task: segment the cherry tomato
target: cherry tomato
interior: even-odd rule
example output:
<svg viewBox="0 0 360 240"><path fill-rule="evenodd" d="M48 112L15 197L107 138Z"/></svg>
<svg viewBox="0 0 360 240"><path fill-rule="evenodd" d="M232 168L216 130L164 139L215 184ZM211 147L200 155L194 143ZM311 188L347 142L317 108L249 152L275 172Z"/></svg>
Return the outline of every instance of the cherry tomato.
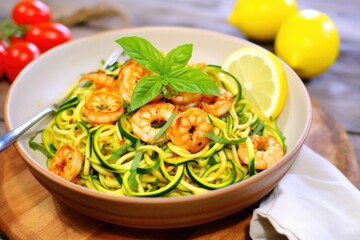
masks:
<svg viewBox="0 0 360 240"><path fill-rule="evenodd" d="M1 44L0 45L0 79L2 78L4 74L5 68L4 60L6 53L5 47Z"/></svg>
<svg viewBox="0 0 360 240"><path fill-rule="evenodd" d="M32 25L26 34L26 40L35 44L39 48L41 52L44 52L51 48L68 41L71 39L71 33L69 29L65 26L59 23L53 22L47 22L45 23L41 23Z"/></svg>
<svg viewBox="0 0 360 240"><path fill-rule="evenodd" d="M21 25L30 24L32 24L51 21L51 12L48 6L42 2L37 0L22 0L24 1L20 1L13 7L12 12L12 19L17 23Z"/></svg>
<svg viewBox="0 0 360 240"><path fill-rule="evenodd" d="M21 42L19 42L15 43L8 48L4 59L5 67L5 72L10 82L13 82L16 77L21 70L30 62L41 55L40 51L37 47L37 46L32 43L24 41Z"/></svg>
<svg viewBox="0 0 360 240"><path fill-rule="evenodd" d="M26 40L24 36L19 36L13 35L15 36L11 36L9 39L9 45L11 45L17 42L27 41Z"/></svg>

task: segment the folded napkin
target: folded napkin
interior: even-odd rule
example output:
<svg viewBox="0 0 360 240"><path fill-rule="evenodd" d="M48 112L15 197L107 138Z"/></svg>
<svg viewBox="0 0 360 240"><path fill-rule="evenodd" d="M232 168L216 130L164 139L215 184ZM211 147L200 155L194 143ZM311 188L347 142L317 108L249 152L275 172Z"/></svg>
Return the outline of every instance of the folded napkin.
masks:
<svg viewBox="0 0 360 240"><path fill-rule="evenodd" d="M289 171L274 190L265 198L261 202L259 207L254 211L250 226L250 236L254 239L299 239L303 240L312 239L341 240L360 239L360 191L333 165L328 161L313 151L309 147L304 146L299 154L297 159Z"/></svg>

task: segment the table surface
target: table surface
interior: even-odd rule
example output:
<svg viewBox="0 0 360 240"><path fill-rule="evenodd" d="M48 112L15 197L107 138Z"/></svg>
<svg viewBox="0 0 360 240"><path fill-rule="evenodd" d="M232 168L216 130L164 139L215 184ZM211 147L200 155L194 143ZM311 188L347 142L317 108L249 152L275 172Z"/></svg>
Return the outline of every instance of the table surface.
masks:
<svg viewBox="0 0 360 240"><path fill-rule="evenodd" d="M341 41L339 57L329 70L317 77L305 82L307 88L311 96L315 98L320 106L328 112L346 130L355 151L357 159L360 160L360 69L358 65L360 58L360 33L359 29L360 19L358 12L360 5L360 0L298 0L299 9L313 8L322 11L331 17L337 26L340 34ZM52 9L54 19L70 19L76 12L85 8L94 9L99 9L99 6L105 7L112 6L111 10L117 10L128 18L117 16L95 21L89 21L79 25L72 26L71 29L74 39L111 29L133 26L166 25L187 26L217 31L239 37L246 38L237 29L227 23L226 20L236 0L154 0L150 1L142 0L109 0L104 4L97 5L104 1L94 0L80 0L76 1L64 0L60 1L52 0L44 0ZM3 104L10 84L3 78L0 82L0 134L4 133L5 129L3 121ZM10 10L16 0L0 0L0 21L9 18ZM273 51L273 43L257 43Z"/></svg>

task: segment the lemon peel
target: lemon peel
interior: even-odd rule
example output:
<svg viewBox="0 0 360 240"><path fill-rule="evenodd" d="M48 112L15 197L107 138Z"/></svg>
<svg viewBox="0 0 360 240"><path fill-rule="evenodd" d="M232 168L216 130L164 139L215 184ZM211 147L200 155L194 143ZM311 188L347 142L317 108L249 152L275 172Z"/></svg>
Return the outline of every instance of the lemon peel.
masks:
<svg viewBox="0 0 360 240"><path fill-rule="evenodd" d="M258 47L244 47L232 52L226 59L222 67L227 71L234 75L240 82L242 86L244 98L259 108L263 112L266 117L270 117L276 119L281 112L285 104L287 96L287 81L285 72L279 59L271 53Z"/></svg>
<svg viewBox="0 0 360 240"><path fill-rule="evenodd" d="M227 20L232 25L236 27L246 36L251 39L262 41L268 41L274 39L279 28L283 21L289 16L297 12L298 11L297 2L294 0L238 0L234 6L232 11Z"/></svg>
<svg viewBox="0 0 360 240"><path fill-rule="evenodd" d="M319 75L328 69L335 61L339 52L340 39L338 31L335 24L326 14L316 10L310 9L305 9L289 17L281 26L275 38L275 54L284 61L303 79L308 79Z"/></svg>

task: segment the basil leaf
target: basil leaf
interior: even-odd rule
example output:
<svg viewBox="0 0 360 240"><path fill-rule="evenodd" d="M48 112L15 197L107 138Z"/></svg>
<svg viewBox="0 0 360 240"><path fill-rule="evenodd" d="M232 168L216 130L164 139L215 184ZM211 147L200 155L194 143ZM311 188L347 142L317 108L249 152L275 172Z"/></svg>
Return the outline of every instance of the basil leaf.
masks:
<svg viewBox="0 0 360 240"><path fill-rule="evenodd" d="M108 159L106 160L109 162L115 161L116 160L120 158L120 156L122 156L125 152L126 154L127 148L131 145L127 143L123 145L118 149L117 149L113 155Z"/></svg>
<svg viewBox="0 0 360 240"><path fill-rule="evenodd" d="M158 50L148 41L146 39L134 36L125 37L115 40L124 50L129 56L137 62L143 67L151 71L155 72L159 74L164 74L163 67L164 57L159 50Z"/></svg>
<svg viewBox="0 0 360 240"><path fill-rule="evenodd" d="M166 123L160 130L156 135L152 142L149 144L154 144L165 132L170 126L172 122L176 116L175 112L174 114L173 112L172 114Z"/></svg>
<svg viewBox="0 0 360 240"><path fill-rule="evenodd" d="M30 138L28 143L30 148L34 150L38 150L39 151L47 157L50 158L54 157L52 155L52 154L47 151L44 145L36 142L34 140L39 132L37 132L34 136L30 137Z"/></svg>
<svg viewBox="0 0 360 240"><path fill-rule="evenodd" d="M264 123L262 120L257 126L253 132L253 134L259 134L259 132L261 132L264 128Z"/></svg>
<svg viewBox="0 0 360 240"><path fill-rule="evenodd" d="M238 144L246 141L247 138L232 139L228 139L211 133L205 133L204 136L212 140L217 143L224 144Z"/></svg>
<svg viewBox="0 0 360 240"><path fill-rule="evenodd" d="M184 44L173 49L164 57L162 53L158 50L148 41L146 39L134 36L117 39L116 41L132 59L139 63L143 67L158 74L157 76L147 76L141 79L135 88L132 94L130 106L130 110L135 110L153 99L163 90L165 86L168 86L177 92L189 92L207 94L219 96L220 93L218 88L210 76L198 69L189 67L186 66L192 55L193 48L192 44Z"/></svg>
<svg viewBox="0 0 360 240"><path fill-rule="evenodd" d="M135 87L131 97L130 107L131 111L132 111L144 105L152 100L161 93L163 86L161 79L161 76L145 76L139 81Z"/></svg>
<svg viewBox="0 0 360 240"><path fill-rule="evenodd" d="M136 177L138 165L142 158L143 154L142 152L136 152L135 156L134 157L133 161L130 168L130 174L129 181L130 185L131 185L135 188L136 188L138 187L138 183L136 179Z"/></svg>
<svg viewBox="0 0 360 240"><path fill-rule="evenodd" d="M167 77L169 78L168 85L173 89L179 92L190 92L208 94L219 96L220 93L218 88L210 76L198 69L193 68L189 67L186 67L173 72Z"/></svg>
<svg viewBox="0 0 360 240"><path fill-rule="evenodd" d="M192 44L185 44L175 48L166 54L164 62L164 72L167 73L173 72L186 66L192 55L192 51L193 49Z"/></svg>

